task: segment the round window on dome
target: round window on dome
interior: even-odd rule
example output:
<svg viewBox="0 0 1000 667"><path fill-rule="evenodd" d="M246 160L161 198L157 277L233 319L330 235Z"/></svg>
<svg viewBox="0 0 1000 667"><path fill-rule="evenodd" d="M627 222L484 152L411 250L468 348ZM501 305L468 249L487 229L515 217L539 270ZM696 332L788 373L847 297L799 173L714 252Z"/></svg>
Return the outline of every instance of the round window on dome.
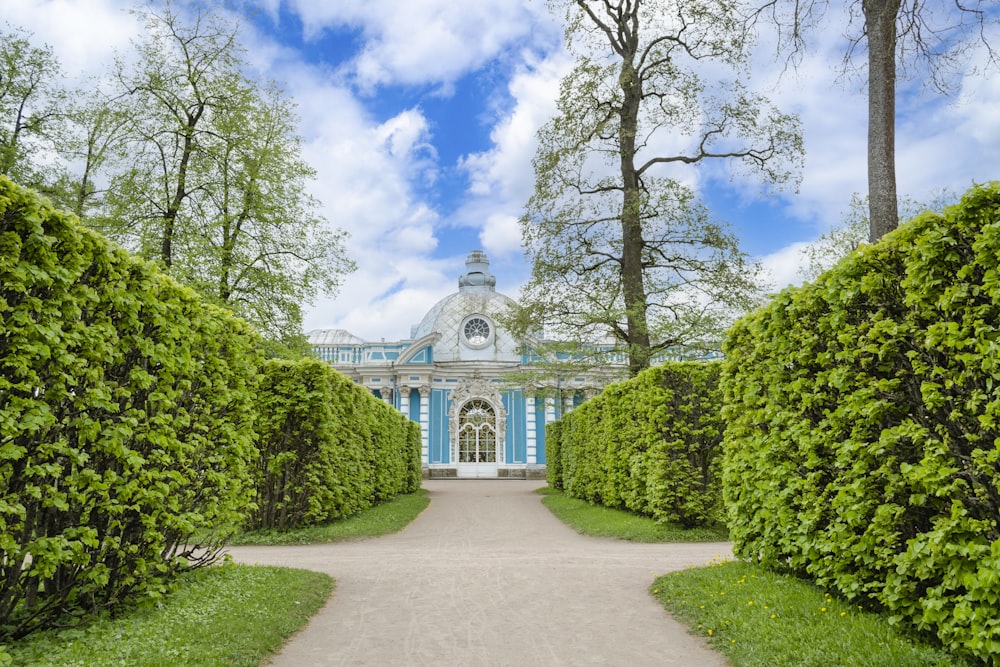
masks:
<svg viewBox="0 0 1000 667"><path fill-rule="evenodd" d="M463 331L466 341L470 346L477 347L485 346L489 341L492 333L490 323L481 317L470 317L464 324Z"/></svg>

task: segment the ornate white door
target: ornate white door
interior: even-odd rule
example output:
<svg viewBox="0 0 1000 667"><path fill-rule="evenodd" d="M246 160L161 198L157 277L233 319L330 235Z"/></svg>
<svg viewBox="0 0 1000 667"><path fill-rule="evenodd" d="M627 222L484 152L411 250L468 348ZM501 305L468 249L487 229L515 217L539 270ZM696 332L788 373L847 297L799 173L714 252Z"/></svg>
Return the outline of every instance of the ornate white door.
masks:
<svg viewBox="0 0 1000 667"><path fill-rule="evenodd" d="M462 477L497 477L497 450L496 411L488 401L481 399L473 399L463 404L458 413L457 446L457 476Z"/></svg>

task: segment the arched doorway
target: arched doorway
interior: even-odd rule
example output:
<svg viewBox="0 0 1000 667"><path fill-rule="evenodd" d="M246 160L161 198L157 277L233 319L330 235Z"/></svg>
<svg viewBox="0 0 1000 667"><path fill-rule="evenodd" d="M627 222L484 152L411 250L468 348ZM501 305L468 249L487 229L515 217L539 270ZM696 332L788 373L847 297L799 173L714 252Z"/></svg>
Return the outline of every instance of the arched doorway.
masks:
<svg viewBox="0 0 1000 667"><path fill-rule="evenodd" d="M462 477L497 477L497 414L491 403L483 399L476 398L465 402L458 411L457 454L457 476Z"/></svg>

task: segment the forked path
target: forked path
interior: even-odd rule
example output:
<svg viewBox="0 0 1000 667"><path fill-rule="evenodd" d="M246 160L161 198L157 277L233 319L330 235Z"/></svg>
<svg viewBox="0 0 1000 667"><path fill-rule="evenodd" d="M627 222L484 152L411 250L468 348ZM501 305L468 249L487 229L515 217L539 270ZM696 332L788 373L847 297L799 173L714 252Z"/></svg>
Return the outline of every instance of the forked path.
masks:
<svg viewBox="0 0 1000 667"><path fill-rule="evenodd" d="M643 666L725 666L725 660L671 619L647 591L655 575L703 563L730 553L728 544L643 544L580 536L551 515L534 491L544 482L501 480L433 480L423 482L431 497L430 507L402 532L378 539L316 546L231 548L237 562L291 566L326 572L338 580L332 599L273 660L274 665L296 667L327 665L416 666Z"/></svg>

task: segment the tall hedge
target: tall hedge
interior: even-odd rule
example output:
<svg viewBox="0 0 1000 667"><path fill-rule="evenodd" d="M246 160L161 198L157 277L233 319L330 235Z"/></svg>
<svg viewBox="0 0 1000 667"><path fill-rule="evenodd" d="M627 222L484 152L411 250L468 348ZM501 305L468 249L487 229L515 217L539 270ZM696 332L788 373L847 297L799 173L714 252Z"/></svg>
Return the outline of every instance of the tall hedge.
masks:
<svg viewBox="0 0 1000 667"><path fill-rule="evenodd" d="M254 452L249 384L255 376L257 337L246 325L200 299L155 269L78 225L74 218L52 209L48 202L0 177L0 638L19 637L66 614L113 606L127 593L160 592L179 570L212 561L220 545L213 537L192 545L193 535L207 536L215 525L237 523L254 493L247 463Z"/></svg>
<svg viewBox="0 0 1000 667"><path fill-rule="evenodd" d="M718 388L719 363L673 362L644 371L633 379L607 386L603 392L546 428L546 450L548 483L572 496L611 507L624 508L665 522L678 523L689 527L708 524L721 517L719 466L722 433L721 394Z"/></svg>
<svg viewBox="0 0 1000 667"><path fill-rule="evenodd" d="M314 524L352 514L397 495L417 490L421 484L420 426L319 360L267 361L263 367L258 394L260 454L257 469L258 505L250 520L251 527L285 529Z"/></svg>
<svg viewBox="0 0 1000 667"><path fill-rule="evenodd" d="M729 333L722 380L726 404L724 493L737 555L805 575L851 599L871 601L888 609L893 620L936 633L945 645L994 662L1000 660L1000 266L1000 183L970 189L959 204L939 214L925 213L872 246L861 249L810 285L784 291L766 308L741 320Z"/></svg>

